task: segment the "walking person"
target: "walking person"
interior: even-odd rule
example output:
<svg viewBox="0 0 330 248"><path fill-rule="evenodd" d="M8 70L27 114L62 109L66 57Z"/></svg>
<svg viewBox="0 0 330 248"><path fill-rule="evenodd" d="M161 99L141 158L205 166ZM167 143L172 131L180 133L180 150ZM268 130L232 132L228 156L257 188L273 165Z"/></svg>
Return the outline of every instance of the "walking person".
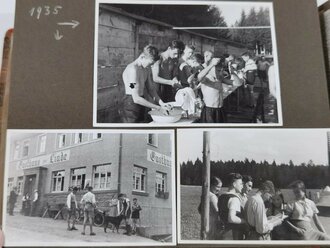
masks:
<svg viewBox="0 0 330 248"><path fill-rule="evenodd" d="M220 196L218 200L218 207L219 211L220 219L223 224L223 227L221 231L221 239L228 240L243 240L243 229L245 222L243 218L243 210L241 206L240 198L239 194L240 194L243 188L242 176L237 173L230 173L229 176L229 182L228 191Z"/></svg>
<svg viewBox="0 0 330 248"><path fill-rule="evenodd" d="M290 220L288 223L292 230L291 235L291 239L297 240L330 240L330 236L326 232L322 224L317 215L319 212L314 202L307 198L305 185L303 181L298 180L290 184L290 186L292 189L295 196L295 200L288 203L286 211L290 216ZM312 223L313 221L317 229L313 227Z"/></svg>
<svg viewBox="0 0 330 248"><path fill-rule="evenodd" d="M74 187L71 192L71 188L70 187L70 192L67 197L67 203L68 212L67 223L68 225L67 230L71 231L72 230L78 230L75 226L76 218L77 220L76 211L78 207L78 206L76 198L76 194L78 190L78 188L76 187ZM70 220L72 217L72 226L70 226Z"/></svg>
<svg viewBox="0 0 330 248"><path fill-rule="evenodd" d="M81 204L83 204L84 213L83 230L82 235L85 235L85 231L87 223L87 221L89 221L90 231L90 235L92 236L97 235L93 232L94 214L94 213L96 205L95 195L92 193L93 187L89 186L88 187L88 192L85 194L83 196L81 200Z"/></svg>
<svg viewBox="0 0 330 248"><path fill-rule="evenodd" d="M132 232L132 229L130 224L131 214L131 204L129 198L127 198L126 194L119 194L118 197L119 198L121 202L121 206L122 208L120 212L121 212L121 216L122 215L125 222L126 231L127 232L123 233L129 236L130 236Z"/></svg>
<svg viewBox="0 0 330 248"><path fill-rule="evenodd" d="M271 181L264 181L260 186L258 191L252 196L248 199L245 207L245 211L246 221L249 226L249 232L247 236L247 240L271 240L271 236L270 234L274 227L279 226L282 222L282 215L279 215L267 218L266 214L266 210L265 206L264 201L268 200L271 196L275 194L275 190L274 185Z"/></svg>
<svg viewBox="0 0 330 248"><path fill-rule="evenodd" d="M137 198L135 198L133 199L132 210L132 234L136 234L137 228L137 224L141 225L140 215L140 211L142 210L141 206L137 203Z"/></svg>
<svg viewBox="0 0 330 248"><path fill-rule="evenodd" d="M17 193L17 187L13 187L10 193L9 200L9 215L13 216L14 214L13 215L15 205L16 203L18 194Z"/></svg>

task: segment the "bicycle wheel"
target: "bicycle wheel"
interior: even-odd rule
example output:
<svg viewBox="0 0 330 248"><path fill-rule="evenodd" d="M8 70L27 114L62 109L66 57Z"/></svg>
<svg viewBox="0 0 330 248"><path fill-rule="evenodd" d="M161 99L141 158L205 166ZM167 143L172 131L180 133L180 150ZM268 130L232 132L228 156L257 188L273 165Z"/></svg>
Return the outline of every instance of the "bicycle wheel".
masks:
<svg viewBox="0 0 330 248"><path fill-rule="evenodd" d="M103 213L99 212L97 212L94 217L94 225L98 227L103 226L104 222L104 218Z"/></svg>

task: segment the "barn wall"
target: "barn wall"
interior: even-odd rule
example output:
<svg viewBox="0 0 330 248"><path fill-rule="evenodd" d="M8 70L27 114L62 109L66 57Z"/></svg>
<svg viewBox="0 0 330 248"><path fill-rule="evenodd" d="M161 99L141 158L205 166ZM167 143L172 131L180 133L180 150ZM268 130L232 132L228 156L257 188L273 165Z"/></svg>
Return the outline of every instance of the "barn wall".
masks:
<svg viewBox="0 0 330 248"><path fill-rule="evenodd" d="M161 52L167 49L169 42L175 39L180 39L186 44L190 44L196 47L196 52L202 53L207 50L214 51L216 56L233 51L236 55L242 52L236 53L240 49L233 46L228 46L223 42L217 41L203 37L180 30L174 30L168 27L153 24L148 22L138 21L131 17L129 17L106 10L101 10L99 18L98 47L98 55L97 110L97 123L109 123L120 122L120 111L124 94L124 85L122 79L122 73L126 66L133 61L141 52L144 46L151 44L155 45Z"/></svg>

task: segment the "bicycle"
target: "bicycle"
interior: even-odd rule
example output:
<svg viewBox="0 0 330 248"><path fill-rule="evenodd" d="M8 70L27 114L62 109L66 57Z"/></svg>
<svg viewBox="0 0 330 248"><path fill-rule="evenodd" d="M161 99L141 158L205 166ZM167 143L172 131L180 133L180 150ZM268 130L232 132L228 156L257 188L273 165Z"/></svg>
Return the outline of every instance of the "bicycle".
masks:
<svg viewBox="0 0 330 248"><path fill-rule="evenodd" d="M100 227L104 225L104 212L96 207L94 211L94 225L98 227ZM80 221L83 222L84 218L84 208L81 206L79 206L76 210L76 221Z"/></svg>

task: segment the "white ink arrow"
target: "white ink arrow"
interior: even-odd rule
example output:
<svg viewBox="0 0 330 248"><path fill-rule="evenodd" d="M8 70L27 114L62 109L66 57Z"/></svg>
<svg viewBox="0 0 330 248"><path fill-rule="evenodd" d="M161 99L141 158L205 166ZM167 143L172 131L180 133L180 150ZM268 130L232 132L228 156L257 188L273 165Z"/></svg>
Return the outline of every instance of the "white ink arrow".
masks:
<svg viewBox="0 0 330 248"><path fill-rule="evenodd" d="M77 21L73 20L70 22L62 22L58 23L58 25L71 26L72 26L73 29L77 27L80 23Z"/></svg>
<svg viewBox="0 0 330 248"><path fill-rule="evenodd" d="M56 40L59 40L63 38L63 35L60 35L59 30L56 30L56 33L54 33L54 36Z"/></svg>

